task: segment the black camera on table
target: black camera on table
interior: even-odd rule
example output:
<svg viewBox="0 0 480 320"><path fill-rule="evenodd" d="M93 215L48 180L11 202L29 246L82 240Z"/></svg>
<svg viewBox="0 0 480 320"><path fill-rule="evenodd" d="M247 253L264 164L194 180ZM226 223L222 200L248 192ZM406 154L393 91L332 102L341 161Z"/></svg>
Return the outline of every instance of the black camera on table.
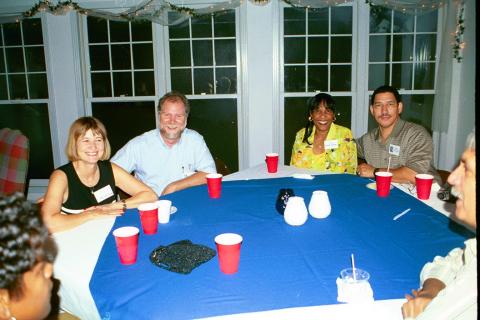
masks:
<svg viewBox="0 0 480 320"><path fill-rule="evenodd" d="M451 192L451 190L452 186L450 184L446 183L440 188L441 189L437 192L437 196L440 200L448 202L455 203L457 199Z"/></svg>

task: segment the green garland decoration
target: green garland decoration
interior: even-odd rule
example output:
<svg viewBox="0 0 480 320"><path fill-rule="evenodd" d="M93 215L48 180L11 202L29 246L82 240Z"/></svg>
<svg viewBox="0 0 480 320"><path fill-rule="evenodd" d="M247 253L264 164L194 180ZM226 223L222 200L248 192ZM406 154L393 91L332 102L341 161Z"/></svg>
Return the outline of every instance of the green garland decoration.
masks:
<svg viewBox="0 0 480 320"><path fill-rule="evenodd" d="M455 41L453 45L453 54L454 60L455 58L459 64L463 61L463 51L465 44L464 40L463 42L463 37L465 29L464 22L465 22L464 13L465 5L463 1L459 4L459 5L457 17L456 29L455 34Z"/></svg>

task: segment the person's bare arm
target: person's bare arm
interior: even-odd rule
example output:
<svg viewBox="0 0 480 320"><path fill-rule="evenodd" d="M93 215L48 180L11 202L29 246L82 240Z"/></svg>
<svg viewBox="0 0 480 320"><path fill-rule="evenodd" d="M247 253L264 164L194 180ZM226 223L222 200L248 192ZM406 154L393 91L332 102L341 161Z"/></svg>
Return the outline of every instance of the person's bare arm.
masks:
<svg viewBox="0 0 480 320"><path fill-rule="evenodd" d="M204 184L206 183L206 175L209 173L203 172L197 172L183 179L178 180L173 182L166 186L162 193L162 195L164 195L185 189L194 186Z"/></svg>
<svg viewBox="0 0 480 320"><path fill-rule="evenodd" d="M131 197L125 200L125 204L127 205L127 208L136 208L139 204L148 202L152 202L158 200L158 196L156 194L152 189L142 182L130 174L122 168L114 163L112 163L112 167L114 175L116 185L125 192L131 196Z"/></svg>
<svg viewBox="0 0 480 320"><path fill-rule="evenodd" d="M68 197L68 184L66 174L59 170L55 170L51 176L45 197L41 209L42 216L46 225L51 233L68 230L78 226L90 220L104 217L117 216L123 214L123 209L121 203L114 207L107 207L103 208L99 207L95 207L89 208L81 213L75 214L65 214L61 212L62 202Z"/></svg>
<svg viewBox="0 0 480 320"><path fill-rule="evenodd" d="M393 174L392 178L392 182L403 183L415 183L415 178L416 172L410 168L403 166L405 167L401 167L394 169L388 169ZM357 171L359 176L371 178L375 178L374 171L376 168L366 163L358 164ZM387 168L378 168L378 171L387 171Z"/></svg>
<svg viewBox="0 0 480 320"><path fill-rule="evenodd" d="M422 312L423 312L430 302L437 296L439 292L445 288L445 284L441 281L437 279L433 278L429 278L423 283L423 287L419 290L412 290L412 295L405 294L407 301L402 307L402 313L404 318L414 318L418 316Z"/></svg>

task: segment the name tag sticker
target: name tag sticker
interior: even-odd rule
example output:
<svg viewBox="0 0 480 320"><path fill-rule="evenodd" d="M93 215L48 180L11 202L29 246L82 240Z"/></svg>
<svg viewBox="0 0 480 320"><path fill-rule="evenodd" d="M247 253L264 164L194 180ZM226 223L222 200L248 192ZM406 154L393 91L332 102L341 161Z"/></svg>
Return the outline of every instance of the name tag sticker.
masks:
<svg viewBox="0 0 480 320"><path fill-rule="evenodd" d="M114 195L112 188L111 189L110 185L106 185L106 186L94 192L93 193L98 203L99 203L108 198Z"/></svg>
<svg viewBox="0 0 480 320"><path fill-rule="evenodd" d="M400 152L400 146L395 145L391 144L389 146L389 154L397 156L399 156Z"/></svg>
<svg viewBox="0 0 480 320"><path fill-rule="evenodd" d="M336 139L334 140L326 140L324 141L324 145L325 149L334 149L338 148L338 140Z"/></svg>

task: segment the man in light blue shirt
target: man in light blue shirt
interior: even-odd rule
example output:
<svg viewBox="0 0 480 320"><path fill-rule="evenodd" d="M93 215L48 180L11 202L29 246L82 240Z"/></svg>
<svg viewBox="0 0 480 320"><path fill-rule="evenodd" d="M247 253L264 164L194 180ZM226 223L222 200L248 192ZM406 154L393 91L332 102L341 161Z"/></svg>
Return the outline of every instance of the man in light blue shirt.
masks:
<svg viewBox="0 0 480 320"><path fill-rule="evenodd" d="M187 98L183 94L176 92L169 92L162 97L159 102L159 129L154 129L134 138L118 151L111 160L129 172L135 171L135 176L153 189L160 196L205 183L207 174L216 172L214 160L202 136L195 131L186 128L187 120L190 109Z"/></svg>

